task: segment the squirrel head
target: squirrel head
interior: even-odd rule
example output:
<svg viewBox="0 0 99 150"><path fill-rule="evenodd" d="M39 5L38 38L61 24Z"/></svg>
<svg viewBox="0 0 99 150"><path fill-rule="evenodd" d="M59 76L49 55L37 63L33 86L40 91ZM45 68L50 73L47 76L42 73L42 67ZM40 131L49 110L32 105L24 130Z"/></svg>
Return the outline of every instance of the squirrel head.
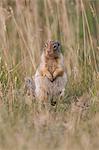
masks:
<svg viewBox="0 0 99 150"><path fill-rule="evenodd" d="M58 58L59 57L61 52L61 47L60 49L61 46L59 42L57 41L49 41L47 42L46 43L44 49L45 56L47 57Z"/></svg>

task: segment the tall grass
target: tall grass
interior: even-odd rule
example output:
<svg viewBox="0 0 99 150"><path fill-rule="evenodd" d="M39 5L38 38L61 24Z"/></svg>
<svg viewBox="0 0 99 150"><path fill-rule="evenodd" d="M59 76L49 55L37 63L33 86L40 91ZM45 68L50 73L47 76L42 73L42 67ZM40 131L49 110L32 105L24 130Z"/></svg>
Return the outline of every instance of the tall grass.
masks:
<svg viewBox="0 0 99 150"><path fill-rule="evenodd" d="M0 0L0 149L4 150L21 149L19 150L26 149L31 150L53 149L66 150L64 149L76 150L83 149L88 150L99 149L98 139L99 137L98 131L99 121L98 117L99 109L99 101L98 103L99 95L99 0ZM44 43L51 39L60 41L62 46L62 53L64 54L66 70L68 77L68 81L65 96L62 101L61 99L55 108L48 106L46 110L44 107L40 113L37 102L30 97L25 96L22 87L24 83L24 77L34 75L40 60L40 58L43 48ZM88 103L86 107L86 102Z"/></svg>

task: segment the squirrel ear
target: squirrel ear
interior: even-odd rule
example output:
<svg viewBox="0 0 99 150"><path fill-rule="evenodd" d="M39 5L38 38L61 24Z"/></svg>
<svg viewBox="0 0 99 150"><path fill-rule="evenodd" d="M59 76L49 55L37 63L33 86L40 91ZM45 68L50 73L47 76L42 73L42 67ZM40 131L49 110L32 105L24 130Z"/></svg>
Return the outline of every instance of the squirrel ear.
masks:
<svg viewBox="0 0 99 150"><path fill-rule="evenodd" d="M43 47L44 51L48 45L49 41L47 41L44 45L44 49Z"/></svg>
<svg viewBox="0 0 99 150"><path fill-rule="evenodd" d="M45 47L47 47L48 43L47 41L44 46Z"/></svg>

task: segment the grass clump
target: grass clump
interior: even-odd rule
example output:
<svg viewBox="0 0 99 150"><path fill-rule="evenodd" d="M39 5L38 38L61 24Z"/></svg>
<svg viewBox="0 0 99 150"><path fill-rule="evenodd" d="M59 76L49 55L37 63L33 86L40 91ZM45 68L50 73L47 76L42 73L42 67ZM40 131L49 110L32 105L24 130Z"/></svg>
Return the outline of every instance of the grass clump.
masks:
<svg viewBox="0 0 99 150"><path fill-rule="evenodd" d="M63 150L67 149L72 150L99 150L99 141L98 143L99 136L98 132L99 124L99 1L85 0L44 0L1 0L0 3L0 149L5 150L33 150ZM59 100L56 106L51 106L49 105L40 109L38 102L30 96L25 95L23 90L24 78L27 76L33 76L39 63L42 50L46 39L59 40L62 45L62 51L64 55L64 61L68 78L68 82L66 87L65 96Z"/></svg>

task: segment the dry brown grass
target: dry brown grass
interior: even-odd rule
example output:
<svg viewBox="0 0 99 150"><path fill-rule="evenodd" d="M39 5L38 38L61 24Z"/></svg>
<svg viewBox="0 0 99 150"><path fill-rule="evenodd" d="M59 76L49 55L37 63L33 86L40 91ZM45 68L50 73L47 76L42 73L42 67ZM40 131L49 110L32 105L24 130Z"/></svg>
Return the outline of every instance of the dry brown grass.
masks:
<svg viewBox="0 0 99 150"><path fill-rule="evenodd" d="M99 134L98 130L99 126L99 1L97 0L25 0L1 0L0 3L0 150L20 150L24 149L29 150L66 150L64 149L73 150L99 150ZM33 76L38 65L43 47L43 44L49 39L56 39L60 41L62 45L62 49L65 59L65 64L68 76L68 81L64 98L58 102L58 104L54 107L49 105L39 110L39 104L32 97L28 97L24 95L22 88L24 81L24 77L29 76Z"/></svg>

